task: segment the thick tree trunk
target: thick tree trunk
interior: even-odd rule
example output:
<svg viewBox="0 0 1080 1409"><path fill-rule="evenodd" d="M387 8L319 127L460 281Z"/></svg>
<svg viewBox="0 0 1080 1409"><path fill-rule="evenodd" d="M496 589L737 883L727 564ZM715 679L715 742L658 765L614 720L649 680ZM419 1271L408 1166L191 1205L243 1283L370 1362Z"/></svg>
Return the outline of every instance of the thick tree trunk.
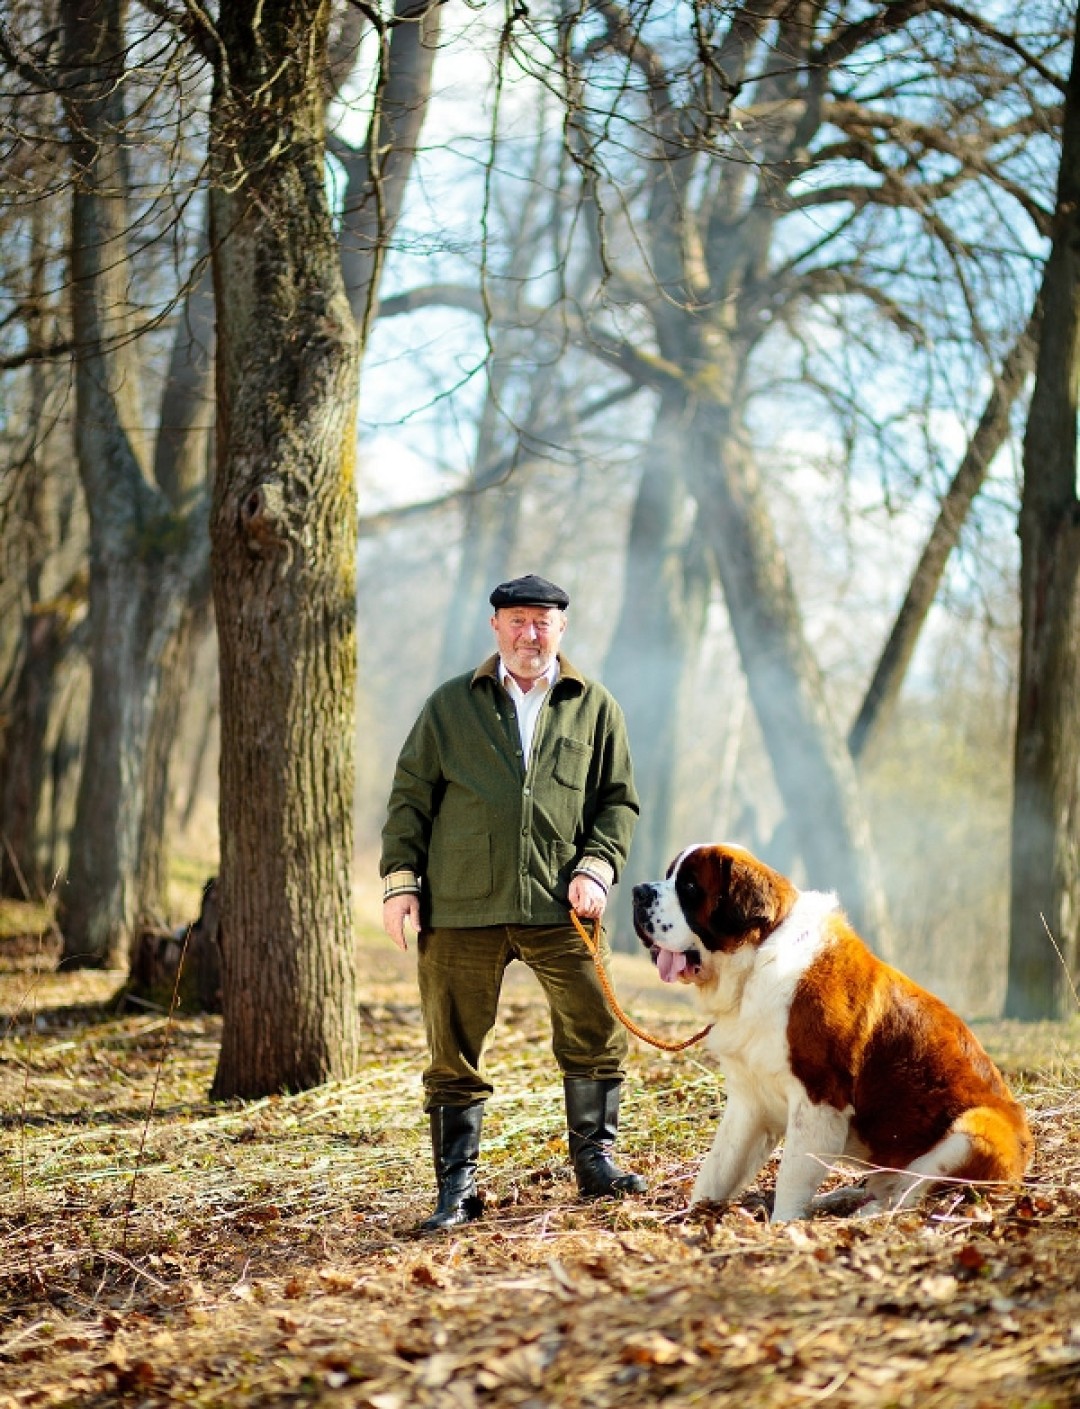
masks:
<svg viewBox="0 0 1080 1409"><path fill-rule="evenodd" d="M1021 651L1014 781L1010 939L1006 1015L1026 1019L1062 1017L1075 1010L1080 968L1080 506L1077 496L1077 416L1080 379L1080 44L1076 42L1067 92L1054 236L1041 293L1043 320L1035 383L1024 446L1024 481L1020 519L1021 563Z"/></svg>
<svg viewBox="0 0 1080 1409"><path fill-rule="evenodd" d="M212 229L218 316L217 381L217 460L211 521L213 590L221 659L221 932L224 1025L213 1097L258 1096L347 1076L355 1064L358 1022L350 889L355 674L355 418L359 343L344 290L324 180L323 82L329 5L321 0L235 0L219 14L220 57L211 114Z"/></svg>
<svg viewBox="0 0 1080 1409"><path fill-rule="evenodd" d="M966 453L940 505L939 514L916 567L903 602L847 739L852 756L859 762L872 755L892 715L920 635L936 596L949 558L992 461L1009 434L1011 408L1033 369L1039 319L1036 313L1006 357Z"/></svg>

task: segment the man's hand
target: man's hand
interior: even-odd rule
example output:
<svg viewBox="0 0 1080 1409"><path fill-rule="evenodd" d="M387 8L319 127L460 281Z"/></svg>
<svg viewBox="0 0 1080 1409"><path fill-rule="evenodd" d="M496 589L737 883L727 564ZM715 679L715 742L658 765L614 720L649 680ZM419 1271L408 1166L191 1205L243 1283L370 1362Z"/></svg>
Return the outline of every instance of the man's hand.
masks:
<svg viewBox="0 0 1080 1409"><path fill-rule="evenodd" d="M383 928L400 950L407 951L408 944L405 932L406 923L410 924L414 932L418 933L420 928L420 915L419 896L412 893L403 893L387 899L383 904Z"/></svg>
<svg viewBox="0 0 1080 1409"><path fill-rule="evenodd" d="M572 877L569 885L568 896L571 907L583 918L599 920L603 915L607 901L607 893L599 883L583 873L578 873Z"/></svg>

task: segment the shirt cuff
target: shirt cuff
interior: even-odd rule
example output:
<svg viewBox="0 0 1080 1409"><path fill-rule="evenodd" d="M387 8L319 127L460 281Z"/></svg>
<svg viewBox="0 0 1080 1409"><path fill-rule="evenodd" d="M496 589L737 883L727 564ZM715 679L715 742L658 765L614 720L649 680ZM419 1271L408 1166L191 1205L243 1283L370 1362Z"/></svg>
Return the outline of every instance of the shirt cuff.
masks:
<svg viewBox="0 0 1080 1409"><path fill-rule="evenodd" d="M402 894L419 894L421 889L420 883L414 872L406 869L389 873L384 879L383 902Z"/></svg>
<svg viewBox="0 0 1080 1409"><path fill-rule="evenodd" d="M575 865L573 875L582 874L600 885L606 894L614 883L614 868L605 860L597 856L585 855Z"/></svg>

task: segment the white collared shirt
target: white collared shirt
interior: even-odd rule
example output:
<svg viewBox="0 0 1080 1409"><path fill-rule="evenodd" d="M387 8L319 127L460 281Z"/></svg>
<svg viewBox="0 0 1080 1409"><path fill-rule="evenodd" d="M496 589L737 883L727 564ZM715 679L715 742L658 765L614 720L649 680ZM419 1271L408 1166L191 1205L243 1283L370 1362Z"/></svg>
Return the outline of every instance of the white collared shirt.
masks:
<svg viewBox="0 0 1080 1409"><path fill-rule="evenodd" d="M559 664L557 659L553 661L549 670L535 680L528 692L523 692L500 658L498 670L500 681L509 694L515 705L523 754L524 768L528 769L538 716L548 692L559 677Z"/></svg>

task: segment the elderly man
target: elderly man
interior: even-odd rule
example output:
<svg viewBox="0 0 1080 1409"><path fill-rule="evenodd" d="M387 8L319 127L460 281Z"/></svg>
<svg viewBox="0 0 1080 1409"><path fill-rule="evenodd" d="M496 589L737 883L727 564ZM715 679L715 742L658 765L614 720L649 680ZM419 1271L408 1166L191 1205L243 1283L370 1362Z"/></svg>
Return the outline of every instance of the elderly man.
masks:
<svg viewBox="0 0 1080 1409"><path fill-rule="evenodd" d="M484 1102L491 1092L484 1053L496 1020L503 973L513 958L528 963L544 989L551 1015L554 1054L564 1079L570 1152L579 1190L585 1197L645 1191L644 1179L612 1163L627 1040L608 1008L588 951L569 921L569 910L599 920L628 851L639 808L620 706L601 685L582 676L559 651L566 625L567 593L542 577L528 575L499 585L490 596L496 652L474 672L447 681L427 700L402 749L392 785L383 837L384 927L399 948L407 948L406 923L418 932L418 978L429 1051L424 1083L438 1186L438 1207L420 1226L426 1232L475 1220L483 1212L475 1184Z"/></svg>

